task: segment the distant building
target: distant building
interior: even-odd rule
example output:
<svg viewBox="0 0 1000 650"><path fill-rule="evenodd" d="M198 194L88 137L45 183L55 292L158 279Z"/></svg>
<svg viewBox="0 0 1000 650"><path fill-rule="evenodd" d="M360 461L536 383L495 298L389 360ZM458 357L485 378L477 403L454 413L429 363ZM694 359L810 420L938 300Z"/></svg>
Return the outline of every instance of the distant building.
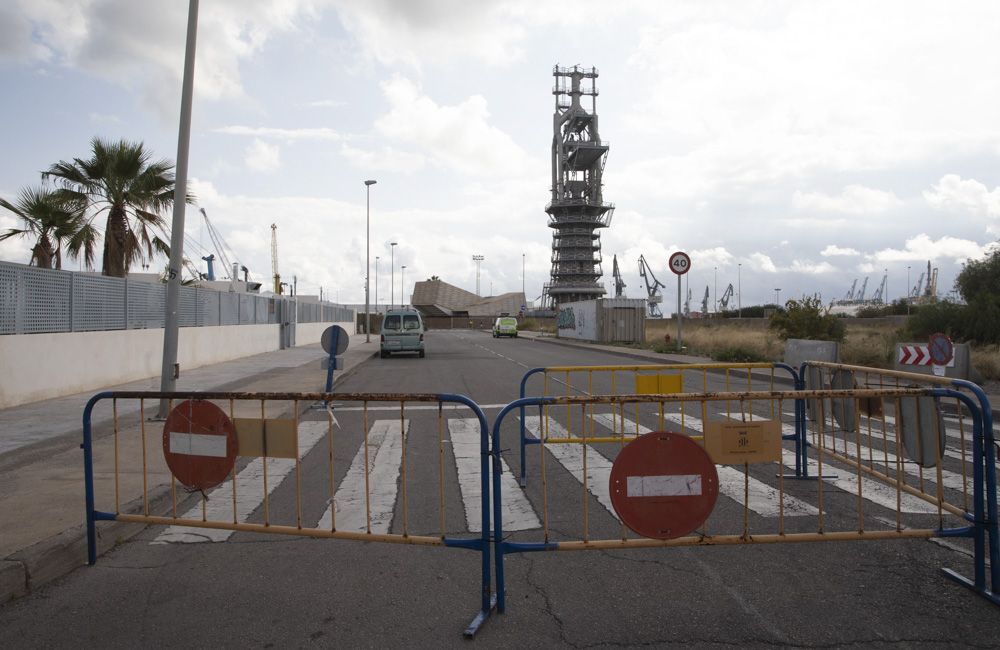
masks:
<svg viewBox="0 0 1000 650"><path fill-rule="evenodd" d="M425 316L494 316L504 312L516 316L526 304L524 293L520 292L505 293L498 296L481 297L440 280L416 281L410 304Z"/></svg>

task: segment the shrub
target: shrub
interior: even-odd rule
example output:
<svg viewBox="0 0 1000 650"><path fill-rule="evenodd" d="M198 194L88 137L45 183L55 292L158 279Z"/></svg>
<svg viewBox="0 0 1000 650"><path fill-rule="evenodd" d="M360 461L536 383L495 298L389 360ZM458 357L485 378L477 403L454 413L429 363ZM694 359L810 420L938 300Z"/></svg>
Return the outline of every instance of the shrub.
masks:
<svg viewBox="0 0 1000 650"><path fill-rule="evenodd" d="M766 361L765 357L754 350L741 347L729 347L714 353L712 356L713 360L720 362L737 363L746 363Z"/></svg>
<svg viewBox="0 0 1000 650"><path fill-rule="evenodd" d="M913 340L926 340L932 333L941 332L956 338L960 337L960 332L962 325L964 307L955 303L941 301L921 305L907 321L905 333Z"/></svg>
<svg viewBox="0 0 1000 650"><path fill-rule="evenodd" d="M770 321L770 328L777 330L779 336L782 340L793 339L825 340L842 342L845 335L846 328L843 322L822 309L820 300L816 298L805 298L801 301L791 300L787 301L784 309L772 314Z"/></svg>

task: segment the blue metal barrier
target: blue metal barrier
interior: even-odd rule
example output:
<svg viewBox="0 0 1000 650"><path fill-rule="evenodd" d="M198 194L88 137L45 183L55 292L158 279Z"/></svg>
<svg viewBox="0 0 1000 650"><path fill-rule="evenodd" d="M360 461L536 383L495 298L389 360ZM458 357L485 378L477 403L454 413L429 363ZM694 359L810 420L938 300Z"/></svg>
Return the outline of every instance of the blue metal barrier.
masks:
<svg viewBox="0 0 1000 650"><path fill-rule="evenodd" d="M184 392L157 392L117 391L97 393L86 404L83 414L83 440L86 522L88 564L93 565L97 559L97 521L119 521L157 525L175 525L278 534L437 546L473 550L481 554L481 595L479 611L464 631L465 636L473 637L497 605L497 595L493 592L491 564L491 510L489 426L481 407L466 396L449 394L282 393ZM157 403L164 400L208 400L229 401L231 413L236 400L247 400L261 403L260 410L262 420L266 401L295 402L296 419L302 405L314 402L332 403L350 401L363 402L366 410L368 402L386 402L399 405L401 418L406 402L432 402L438 405L439 427L443 416L440 405L446 403L463 405L473 412L479 424L479 465L481 496L481 532L475 537L457 537L444 535L443 492L441 504L441 534L437 536L407 534L405 510L405 461L403 465L404 498L403 534L373 534L369 523L368 534L331 528L306 528L301 525L284 525L268 523L266 500L264 523L236 523L236 518L226 521L179 517L175 498L172 516L158 516L149 513L147 508L140 514L99 511L95 505L94 462L92 417L95 405L102 400L113 400L115 407L114 436L119 436L117 400L140 400L140 415L145 400ZM145 479L143 485L143 503L149 503ZM115 467L117 487L118 458L116 437ZM299 481L295 481L296 503L299 504ZM115 509L120 509L116 486ZM332 447L330 453L331 487L332 483ZM230 479L235 475L235 469L230 471ZM144 461L142 470L145 478L146 469ZM143 429L143 448L145 444L145 429ZM140 419L140 427L145 427L145 422ZM267 457L265 444L263 456Z"/></svg>

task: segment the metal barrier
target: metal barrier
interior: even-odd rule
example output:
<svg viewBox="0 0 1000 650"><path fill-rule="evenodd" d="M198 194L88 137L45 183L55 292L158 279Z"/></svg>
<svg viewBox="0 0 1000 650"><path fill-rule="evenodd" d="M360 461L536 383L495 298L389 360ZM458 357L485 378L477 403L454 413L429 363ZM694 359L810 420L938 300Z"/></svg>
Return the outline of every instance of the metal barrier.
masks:
<svg viewBox="0 0 1000 650"><path fill-rule="evenodd" d="M443 394L160 392L123 391L98 393L87 403L83 417L88 563L96 563L96 521L119 521L164 526L166 539L193 531L223 539L234 531L471 549L480 553L482 574L480 611L464 632L473 636L497 602L491 586L490 541L489 429L481 408L466 396ZM102 400L111 400L114 443L114 478L101 498L103 511L96 508L92 419L94 408ZM480 505L459 517L445 508L445 429L447 425L456 460L473 479L461 484L465 502ZM160 446L170 470L168 512L153 512L151 505L154 477L150 466ZM123 512L121 482L141 477L141 503L136 514ZM171 402L171 416L152 433L146 419L162 398ZM301 420L300 413L315 401L326 404L322 421ZM302 490L303 478L309 475L314 486L317 472L326 473L326 490ZM357 446L354 462L335 464L334 450ZM202 470L216 471L216 478L203 480ZM437 509L432 506L427 494L437 494ZM271 495L279 485L284 485L281 498ZM464 411L467 418L454 418L454 411ZM394 520L398 500L401 521ZM387 419L373 419L380 412Z"/></svg>
<svg viewBox="0 0 1000 650"><path fill-rule="evenodd" d="M724 392L741 391L774 391L777 383L788 383L794 388L800 387L799 376L794 368L782 363L762 363L649 364L645 365L574 366L539 367L526 371L520 383L520 399L527 397L528 382L533 376L541 374L543 379L541 396L554 396L553 384L560 385L559 393L566 397L576 395L612 395L677 393L690 392L712 393L709 387L709 374L714 377L712 384ZM537 437L526 435L525 414L523 406L520 410L520 485L526 487L526 446L540 443ZM796 463L794 469L794 478L806 476L804 450L800 448L801 437L793 430L785 438L795 442ZM676 415L680 418L680 426L685 426L685 420L691 413L684 408L685 402L678 402ZM615 424L611 431L616 441L625 428ZM567 427L572 425L572 411L567 404L566 411ZM572 378L586 375L585 387L582 380L575 385ZM659 415L661 428L667 415L661 410ZM803 403L796 401L796 417L799 409L804 409ZM635 403L635 422L639 420L638 403ZM615 422L624 422L624 413L620 413ZM775 375L778 370L787 373L787 377ZM706 419L707 413L701 411L701 420Z"/></svg>
<svg viewBox="0 0 1000 650"><path fill-rule="evenodd" d="M952 389L889 387L880 389L753 391L743 392L527 397L504 406L494 422L492 432L495 575L499 612L505 608L504 558L507 554L524 552L833 541L912 539L943 537L972 540L975 577L970 580L946 569L949 576L1000 605L994 548L997 522L988 504L996 502L996 485L992 479L993 437L979 402L969 395ZM614 463L635 435L666 429L701 440L713 456L719 501L701 523L674 538L652 538L631 532L613 503ZM967 410L968 438L958 438L961 450L956 452L952 429L933 424L921 431L932 451L919 462L936 464L933 470L913 472L913 462L903 458L907 448L889 420L867 421L873 428L854 427L850 437L838 438L822 428L813 440L817 482L788 481L775 467L796 465L801 459L781 443L799 436L799 403L806 399L887 407L917 398L953 399ZM530 430L539 447L539 480L526 490L526 496L542 508L541 539L532 539L530 532L504 531L500 474L503 424L510 413L523 413L530 408L538 415L522 416L521 426ZM728 465L722 429L731 426L758 430L761 441L769 436L773 459ZM570 483L567 472L581 484L579 516L568 522L564 507L551 512L552 485ZM989 536L993 571L991 587L986 584L984 542ZM694 407L703 417L677 415L685 403ZM553 475L546 467L554 462L564 466ZM824 468L843 472L838 476L824 475ZM874 452L876 439L885 442L883 449ZM610 434L595 431L595 424L610 430ZM636 421L627 420L625 414L638 413ZM688 477L652 476L655 480Z"/></svg>
<svg viewBox="0 0 1000 650"><path fill-rule="evenodd" d="M945 571L949 577L981 593L986 593L979 563L987 543L993 592L1000 590L1000 543L996 491L996 453L991 404L980 386L968 381L939 376L827 362L806 361L799 370L804 387L842 389L931 388L940 387L949 390L947 401L943 392L921 397L901 397L881 404L854 400L809 400L809 416L798 419L804 455L810 447L827 446L826 454L870 474L889 474L895 455L908 455L908 481L897 472L894 476L901 481L905 490L937 503L953 514L966 517L975 523L980 534L976 539L977 576L974 583L951 571ZM856 435L864 435L881 443L883 450L868 449L867 458L861 453L851 453L847 446L848 439ZM975 423L983 430L982 441L970 434ZM958 473L941 466L959 460ZM970 482L983 489L970 495L968 488ZM927 483L937 486L932 496L925 493ZM966 407L969 400L978 405L976 412ZM952 428L946 427L945 411ZM889 445L899 448L890 454ZM974 476L967 476L970 465Z"/></svg>

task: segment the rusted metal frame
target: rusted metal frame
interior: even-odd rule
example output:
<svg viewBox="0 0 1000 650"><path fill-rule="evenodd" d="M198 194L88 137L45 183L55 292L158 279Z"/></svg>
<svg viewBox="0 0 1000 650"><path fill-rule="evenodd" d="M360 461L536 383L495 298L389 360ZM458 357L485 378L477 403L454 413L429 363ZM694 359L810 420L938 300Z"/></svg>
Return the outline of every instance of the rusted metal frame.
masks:
<svg viewBox="0 0 1000 650"><path fill-rule="evenodd" d="M852 531L839 531L819 533L794 533L754 535L747 537L740 535L709 535L684 537L667 540L661 540L641 537L622 540L565 541L549 543L548 548L534 548L526 544L521 549L517 543L507 543L507 553L525 550L577 551L590 550L602 550L636 548L662 548L677 547L796 543L858 541L872 541L896 539L926 539L938 536L940 531L932 529L903 529L905 530L871 531L860 532Z"/></svg>
<svg viewBox="0 0 1000 650"><path fill-rule="evenodd" d="M408 430L405 424L405 400L400 400L400 418L401 454L401 484L403 515L403 537L409 536L408 525L408 493L407 488L408 484L407 477L407 436Z"/></svg>
<svg viewBox="0 0 1000 650"><path fill-rule="evenodd" d="M145 415L145 399L140 399L139 409L140 411L140 435L142 447L141 455L142 459L143 505L143 514L149 516L148 481L147 443L145 424L146 420Z"/></svg>
<svg viewBox="0 0 1000 650"><path fill-rule="evenodd" d="M233 468L230 472L230 476L232 487L232 505L233 523L237 523L238 519L237 492L237 485L235 467L235 463ZM229 416L232 421L235 417L235 400L230 397L229 404Z"/></svg>
<svg viewBox="0 0 1000 650"><path fill-rule="evenodd" d="M262 467L263 489L264 497L263 501L264 515L264 526L270 526L270 505L268 473L268 451L266 429L266 405L267 399L260 398L261 412L260 416L263 427L262 446Z"/></svg>
<svg viewBox="0 0 1000 650"><path fill-rule="evenodd" d="M336 512L335 493L334 438L333 432L335 417L331 406L332 402L328 401L324 403L327 414L327 459L328 481L328 501L331 514L331 532L336 531Z"/></svg>

